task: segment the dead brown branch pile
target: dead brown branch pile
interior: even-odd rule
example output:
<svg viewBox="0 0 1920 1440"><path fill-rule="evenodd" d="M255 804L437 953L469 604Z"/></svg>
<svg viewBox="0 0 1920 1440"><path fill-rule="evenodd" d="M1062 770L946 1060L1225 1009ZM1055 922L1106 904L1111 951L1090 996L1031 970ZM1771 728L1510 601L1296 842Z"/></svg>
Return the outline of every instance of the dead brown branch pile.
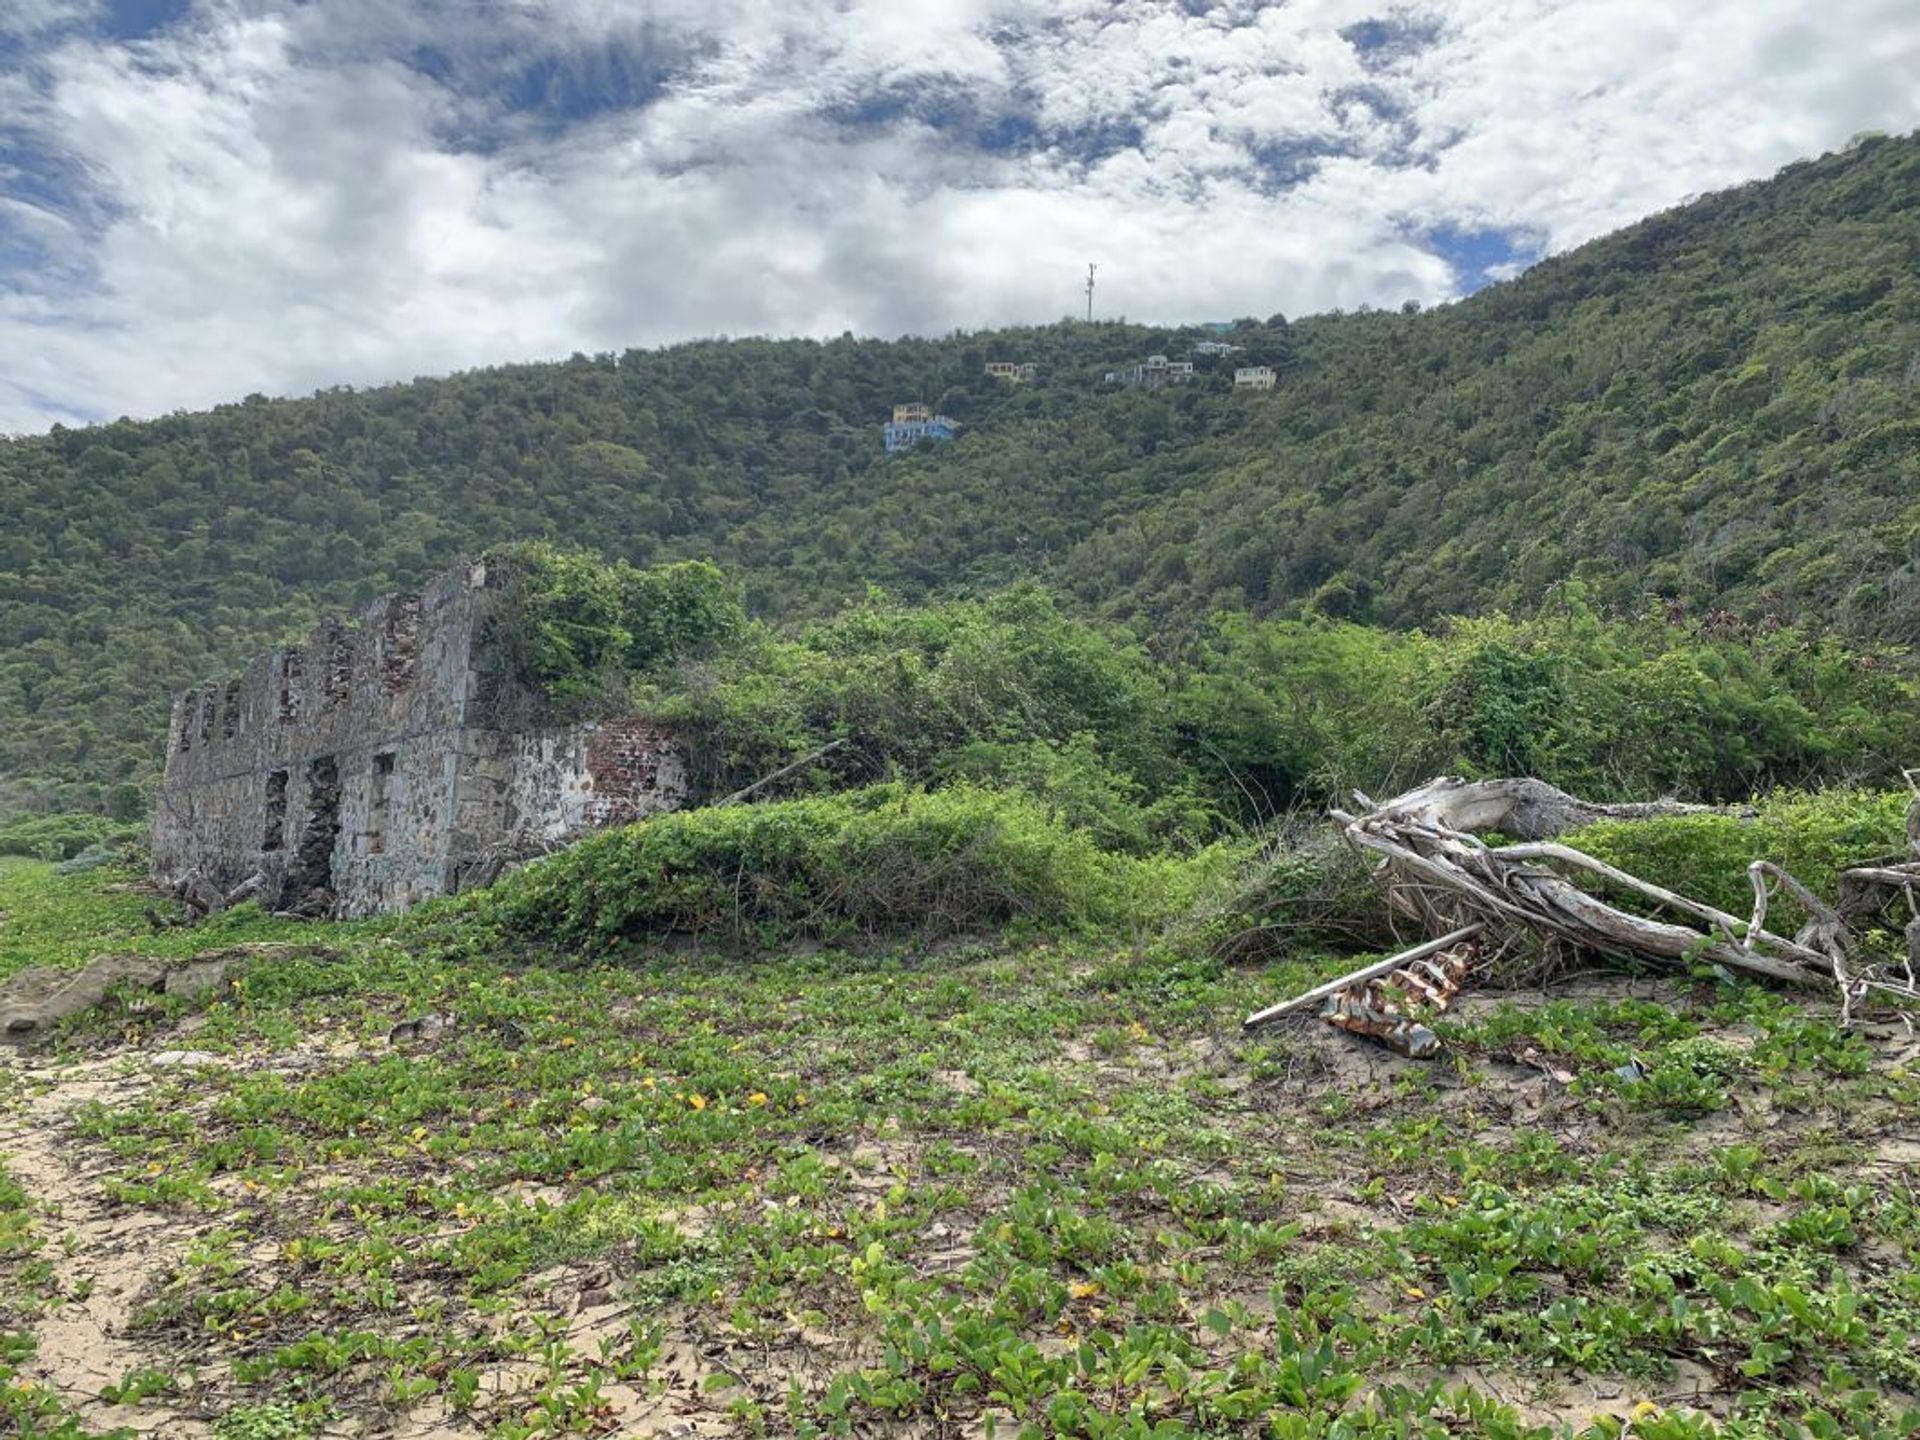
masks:
<svg viewBox="0 0 1920 1440"><path fill-rule="evenodd" d="M1432 1053L1431 1036L1415 1017L1443 1009L1476 959L1526 945L1678 968L1702 963L1792 984L1835 988L1846 1024L1855 1005L1875 993L1920 1007L1915 975L1920 952L1920 793L1908 813L1909 855L1905 860L1844 871L1836 903L1828 903L1770 860L1756 860L1748 869L1755 903L1749 916L1739 917L1639 878L1558 841L1558 835L1600 819L1646 819L1701 810L1669 801L1623 806L1590 805L1535 779L1469 781L1443 776L1356 815L1332 812L1348 843L1377 858L1373 874L1388 905L1441 937L1248 1018L1251 1027L1326 998L1324 1014L1333 1023L1379 1037L1411 1054ZM1905 964L1865 958L1854 929L1884 911L1890 894L1903 897L1909 916ZM1770 904L1783 893L1810 916L1791 938L1765 928ZM1488 833L1516 842L1494 846L1480 837Z"/></svg>

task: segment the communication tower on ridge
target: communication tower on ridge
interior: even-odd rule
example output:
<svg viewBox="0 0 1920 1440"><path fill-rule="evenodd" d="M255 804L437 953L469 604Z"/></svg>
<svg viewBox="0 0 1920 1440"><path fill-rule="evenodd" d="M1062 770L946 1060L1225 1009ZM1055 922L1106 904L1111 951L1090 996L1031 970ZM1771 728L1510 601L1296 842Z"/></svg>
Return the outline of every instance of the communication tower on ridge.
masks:
<svg viewBox="0 0 1920 1440"><path fill-rule="evenodd" d="M1088 268L1087 278L1085 282L1085 291L1087 299L1087 321L1091 324L1096 265L1090 261Z"/></svg>

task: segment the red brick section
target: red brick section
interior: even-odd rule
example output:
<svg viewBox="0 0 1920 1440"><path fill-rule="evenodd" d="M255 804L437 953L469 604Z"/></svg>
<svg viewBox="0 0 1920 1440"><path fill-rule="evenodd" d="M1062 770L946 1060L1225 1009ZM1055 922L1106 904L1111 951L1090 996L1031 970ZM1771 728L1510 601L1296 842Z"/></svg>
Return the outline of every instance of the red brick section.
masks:
<svg viewBox="0 0 1920 1440"><path fill-rule="evenodd" d="M604 721L590 736L586 766L592 782L592 794L587 803L586 817L590 825L602 826L626 823L657 807L646 804L656 787L661 760L675 751L675 742L668 733L641 718L631 717Z"/></svg>

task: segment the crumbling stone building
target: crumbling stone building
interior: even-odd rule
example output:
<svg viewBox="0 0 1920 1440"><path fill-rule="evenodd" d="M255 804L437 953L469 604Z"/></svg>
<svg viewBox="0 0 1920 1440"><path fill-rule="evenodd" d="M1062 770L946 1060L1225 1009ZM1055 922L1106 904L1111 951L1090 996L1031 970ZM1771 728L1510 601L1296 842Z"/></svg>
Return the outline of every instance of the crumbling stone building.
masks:
<svg viewBox="0 0 1920 1440"><path fill-rule="evenodd" d="M503 861L579 833L677 808L689 794L690 770L684 747L658 727L632 716L554 725L542 700L519 683L494 623L513 602L513 576L498 560L460 565L417 592L374 603L355 625L323 624L297 645L256 658L237 679L205 684L176 697L152 836L153 876L171 886L196 874L222 892L251 881L265 905L349 917L396 910L492 876Z"/></svg>

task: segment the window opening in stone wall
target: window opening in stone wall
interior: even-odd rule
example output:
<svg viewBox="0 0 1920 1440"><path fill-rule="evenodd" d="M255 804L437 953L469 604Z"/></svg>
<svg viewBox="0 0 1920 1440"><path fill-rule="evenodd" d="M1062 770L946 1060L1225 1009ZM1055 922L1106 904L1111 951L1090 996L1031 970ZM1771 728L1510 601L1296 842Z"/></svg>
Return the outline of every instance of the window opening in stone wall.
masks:
<svg viewBox="0 0 1920 1440"><path fill-rule="evenodd" d="M382 854L384 850L384 837L391 795L391 784L395 766L395 754L381 753L375 756L372 771L366 832L366 853L370 855Z"/></svg>
<svg viewBox="0 0 1920 1440"><path fill-rule="evenodd" d="M188 699L182 701L180 708L180 721L178 735L177 748L180 753L188 753L192 747L192 734L196 721L197 700Z"/></svg>
<svg viewBox="0 0 1920 1440"><path fill-rule="evenodd" d="M223 698L221 728L223 738L230 739L235 737L239 728L240 708L240 686L236 683L230 683L226 686Z"/></svg>
<svg viewBox="0 0 1920 1440"><path fill-rule="evenodd" d="M215 687L209 685L202 691L199 708L198 743L204 746L211 741L216 720L219 701Z"/></svg>
<svg viewBox="0 0 1920 1440"><path fill-rule="evenodd" d="M282 654L280 661L280 673L278 707L278 718L282 725L292 724L298 717L298 693L304 670L304 661L300 650L290 650Z"/></svg>
<svg viewBox="0 0 1920 1440"><path fill-rule="evenodd" d="M262 849L266 851L277 851L283 848L286 817L289 773L283 769L270 772L267 778Z"/></svg>
<svg viewBox="0 0 1920 1440"><path fill-rule="evenodd" d="M380 666L382 683L390 693L396 693L411 685L417 671L422 609L422 602L418 596L404 596L394 601L388 611L382 636Z"/></svg>
<svg viewBox="0 0 1920 1440"><path fill-rule="evenodd" d="M333 898L333 852L339 835L341 790L337 762L334 756L321 756L306 766L306 810L298 844L286 877L279 908L323 915L331 911Z"/></svg>

